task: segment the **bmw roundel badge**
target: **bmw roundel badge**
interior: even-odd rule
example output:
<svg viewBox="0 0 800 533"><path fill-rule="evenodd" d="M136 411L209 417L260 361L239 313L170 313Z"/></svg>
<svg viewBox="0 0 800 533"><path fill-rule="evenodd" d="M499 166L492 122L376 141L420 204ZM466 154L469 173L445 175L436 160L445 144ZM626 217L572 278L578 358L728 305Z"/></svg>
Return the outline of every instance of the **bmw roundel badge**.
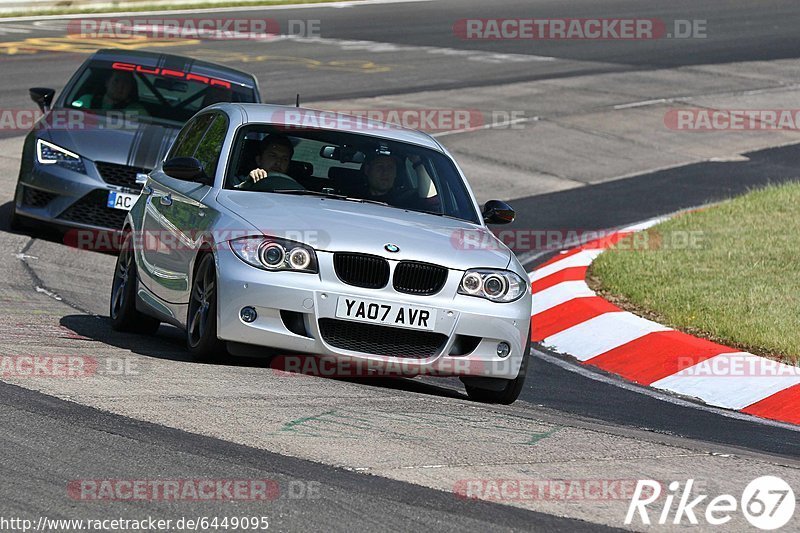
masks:
<svg viewBox="0 0 800 533"><path fill-rule="evenodd" d="M396 245L391 243L387 243L384 247L386 251L390 252L391 253L395 253L400 251L399 247Z"/></svg>

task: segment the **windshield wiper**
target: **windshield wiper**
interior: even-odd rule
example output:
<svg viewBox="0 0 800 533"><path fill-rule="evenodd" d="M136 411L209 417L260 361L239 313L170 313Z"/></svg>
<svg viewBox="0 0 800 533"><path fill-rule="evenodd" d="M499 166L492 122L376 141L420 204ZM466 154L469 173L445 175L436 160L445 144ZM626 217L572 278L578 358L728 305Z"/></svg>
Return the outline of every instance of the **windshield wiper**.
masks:
<svg viewBox="0 0 800 533"><path fill-rule="evenodd" d="M378 205L391 206L388 203L380 201L360 198L350 197L345 195L328 192L322 192L310 190L294 189L277 189L270 192L306 196L317 196L355 202L376 204Z"/></svg>

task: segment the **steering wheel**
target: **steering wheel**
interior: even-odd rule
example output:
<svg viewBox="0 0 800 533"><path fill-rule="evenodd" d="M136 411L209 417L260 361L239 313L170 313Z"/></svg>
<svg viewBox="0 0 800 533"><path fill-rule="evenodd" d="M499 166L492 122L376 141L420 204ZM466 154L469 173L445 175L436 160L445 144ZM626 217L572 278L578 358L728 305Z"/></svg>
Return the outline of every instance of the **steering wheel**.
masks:
<svg viewBox="0 0 800 533"><path fill-rule="evenodd" d="M303 186L293 178L283 173L275 171L269 171L267 177L261 179L248 188L248 190L262 192L271 192L284 189L289 190L305 190L305 187Z"/></svg>

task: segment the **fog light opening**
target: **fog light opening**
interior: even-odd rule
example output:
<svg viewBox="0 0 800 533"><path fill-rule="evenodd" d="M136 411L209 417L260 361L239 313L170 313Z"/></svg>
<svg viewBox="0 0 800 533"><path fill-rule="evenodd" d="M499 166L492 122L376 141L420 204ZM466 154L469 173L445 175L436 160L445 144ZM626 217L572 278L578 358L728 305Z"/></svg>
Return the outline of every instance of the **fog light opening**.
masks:
<svg viewBox="0 0 800 533"><path fill-rule="evenodd" d="M246 323L250 323L254 322L257 318L257 314L256 309L250 306L246 306L241 309L240 314L241 319Z"/></svg>
<svg viewBox="0 0 800 533"><path fill-rule="evenodd" d="M496 352L498 357L502 358L506 358L510 353L510 347L508 343L504 342L499 342L501 343L498 343Z"/></svg>

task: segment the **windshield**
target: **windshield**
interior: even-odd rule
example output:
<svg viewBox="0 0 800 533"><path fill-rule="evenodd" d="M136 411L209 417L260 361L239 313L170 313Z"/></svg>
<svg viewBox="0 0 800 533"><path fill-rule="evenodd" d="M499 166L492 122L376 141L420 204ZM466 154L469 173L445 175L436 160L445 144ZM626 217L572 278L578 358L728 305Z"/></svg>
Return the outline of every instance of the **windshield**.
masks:
<svg viewBox="0 0 800 533"><path fill-rule="evenodd" d="M440 152L415 145L356 133L313 129L282 131L266 124L243 127L238 134L232 151L225 187L249 191L255 194L296 194L300 191L310 191L353 199L384 203L393 207L452 217L475 223L480 222L465 183L450 158Z"/></svg>
<svg viewBox="0 0 800 533"><path fill-rule="evenodd" d="M116 62L111 65L104 63L91 64L83 71L64 101L64 107L82 109L102 114L110 111L123 112L126 118L135 119L150 118L182 124L203 108L218 102L255 102L254 88L240 86L221 78L217 79L169 69L139 67L129 63Z"/></svg>

